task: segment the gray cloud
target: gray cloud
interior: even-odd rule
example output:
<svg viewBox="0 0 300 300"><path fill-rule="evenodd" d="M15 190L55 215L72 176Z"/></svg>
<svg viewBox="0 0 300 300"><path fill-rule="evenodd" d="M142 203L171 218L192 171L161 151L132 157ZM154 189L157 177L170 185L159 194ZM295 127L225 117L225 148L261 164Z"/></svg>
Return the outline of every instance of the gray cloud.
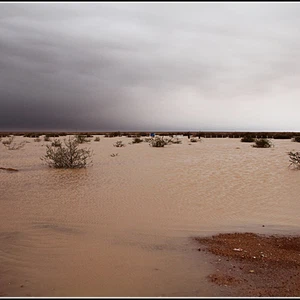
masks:
<svg viewBox="0 0 300 300"><path fill-rule="evenodd" d="M244 3L0 3L0 129L109 130L283 130L300 131L300 122L297 117L299 89L298 80L300 73L300 42L297 38L300 25L300 3L254 3Z"/></svg>

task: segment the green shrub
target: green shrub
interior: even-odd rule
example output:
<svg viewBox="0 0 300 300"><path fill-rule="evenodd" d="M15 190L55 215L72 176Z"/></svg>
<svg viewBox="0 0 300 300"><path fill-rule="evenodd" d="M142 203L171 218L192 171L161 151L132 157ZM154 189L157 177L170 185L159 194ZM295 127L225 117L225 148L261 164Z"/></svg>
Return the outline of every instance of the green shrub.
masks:
<svg viewBox="0 0 300 300"><path fill-rule="evenodd" d="M7 140L2 141L2 144L9 150L18 150L24 147L26 143L25 141L22 142L17 144L17 143L14 142L14 136L10 136Z"/></svg>
<svg viewBox="0 0 300 300"><path fill-rule="evenodd" d="M24 134L24 137L35 138L39 138L40 134L34 133L26 133L28 134Z"/></svg>
<svg viewBox="0 0 300 300"><path fill-rule="evenodd" d="M168 141L164 140L164 138L162 137L157 136L157 137L150 139L149 144L150 146L155 147L165 147L163 146L167 145Z"/></svg>
<svg viewBox="0 0 300 300"><path fill-rule="evenodd" d="M191 138L190 141L191 142L198 142L199 140L195 138Z"/></svg>
<svg viewBox="0 0 300 300"><path fill-rule="evenodd" d="M76 141L80 144L88 142L90 142L90 140L88 140L86 135L76 135L75 137Z"/></svg>
<svg viewBox="0 0 300 300"><path fill-rule="evenodd" d="M116 143L112 146L117 147L125 147L125 145L122 141L118 140L120 141L116 141Z"/></svg>
<svg viewBox="0 0 300 300"><path fill-rule="evenodd" d="M293 135L292 133L278 133L274 134L273 138L276 139L290 139L294 136Z"/></svg>
<svg viewBox="0 0 300 300"><path fill-rule="evenodd" d="M242 137L241 142L255 142L255 138L250 135L246 135Z"/></svg>
<svg viewBox="0 0 300 300"><path fill-rule="evenodd" d="M289 157L290 165L288 166L292 166L297 169L300 169L300 153L298 152L290 152L288 153Z"/></svg>
<svg viewBox="0 0 300 300"><path fill-rule="evenodd" d="M182 144L182 141L178 138L173 138L171 139L170 139L168 143L173 144Z"/></svg>
<svg viewBox="0 0 300 300"><path fill-rule="evenodd" d="M47 145L46 155L40 158L47 163L49 167L58 168L84 168L92 162L88 161L91 156L91 151L88 149L80 149L79 144L76 138L69 137L69 139L64 139L64 147L61 143L58 147Z"/></svg>
<svg viewBox="0 0 300 300"><path fill-rule="evenodd" d="M254 146L253 144L252 146L256 148L269 148L273 146L272 142L270 140L263 138L259 139L256 139L255 142Z"/></svg>
<svg viewBox="0 0 300 300"><path fill-rule="evenodd" d="M51 146L54 147L60 147L61 145L61 141L57 139L54 139L52 142Z"/></svg>
<svg viewBox="0 0 300 300"><path fill-rule="evenodd" d="M47 136L45 137L50 137L48 138L53 137L57 137L61 136L57 133L50 133L45 135ZM62 135L64 135L63 133Z"/></svg>
<svg viewBox="0 0 300 300"><path fill-rule="evenodd" d="M292 141L295 142L300 142L300 136L296 136L292 138Z"/></svg>
<svg viewBox="0 0 300 300"><path fill-rule="evenodd" d="M139 137L134 137L132 141L132 144L140 143L143 142L143 141L144 140Z"/></svg>

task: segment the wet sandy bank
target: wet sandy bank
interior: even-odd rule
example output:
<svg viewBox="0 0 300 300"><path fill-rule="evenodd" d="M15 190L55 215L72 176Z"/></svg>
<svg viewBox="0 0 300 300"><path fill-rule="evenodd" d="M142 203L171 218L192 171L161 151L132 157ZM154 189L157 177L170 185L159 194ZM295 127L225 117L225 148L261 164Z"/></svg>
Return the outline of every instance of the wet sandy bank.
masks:
<svg viewBox="0 0 300 300"><path fill-rule="evenodd" d="M198 250L207 253L213 254L214 259L212 263L215 264L215 272L209 275L207 279L211 282L224 287L225 296L248 297L300 297L300 236L290 235L264 235L245 232L247 233L230 233L214 235L210 237L198 238L194 239L199 242L200 247Z"/></svg>

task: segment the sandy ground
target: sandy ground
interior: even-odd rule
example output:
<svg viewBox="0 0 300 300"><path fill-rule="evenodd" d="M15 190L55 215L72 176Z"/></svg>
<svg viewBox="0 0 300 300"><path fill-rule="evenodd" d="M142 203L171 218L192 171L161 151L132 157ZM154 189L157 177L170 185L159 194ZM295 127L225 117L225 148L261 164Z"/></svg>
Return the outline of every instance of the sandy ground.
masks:
<svg viewBox="0 0 300 300"><path fill-rule="evenodd" d="M228 287L226 296L245 297L300 297L300 278L299 274L300 268L300 236L259 235L252 233L229 233L227 234L221 234L210 237L202 238L196 238L202 247L197 250L209 252L215 255L215 272L208 276L208 280L220 286Z"/></svg>

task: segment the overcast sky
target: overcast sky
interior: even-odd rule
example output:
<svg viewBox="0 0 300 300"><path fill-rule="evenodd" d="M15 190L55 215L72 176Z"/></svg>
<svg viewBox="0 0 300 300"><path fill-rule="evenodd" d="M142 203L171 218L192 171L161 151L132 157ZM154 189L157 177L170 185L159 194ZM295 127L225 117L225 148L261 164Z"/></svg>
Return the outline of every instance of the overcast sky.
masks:
<svg viewBox="0 0 300 300"><path fill-rule="evenodd" d="M158 3L119 3L115 2L81 3L0 3L0 130L191 130L300 131L300 3L262 3L258 2L194 3Z"/></svg>

